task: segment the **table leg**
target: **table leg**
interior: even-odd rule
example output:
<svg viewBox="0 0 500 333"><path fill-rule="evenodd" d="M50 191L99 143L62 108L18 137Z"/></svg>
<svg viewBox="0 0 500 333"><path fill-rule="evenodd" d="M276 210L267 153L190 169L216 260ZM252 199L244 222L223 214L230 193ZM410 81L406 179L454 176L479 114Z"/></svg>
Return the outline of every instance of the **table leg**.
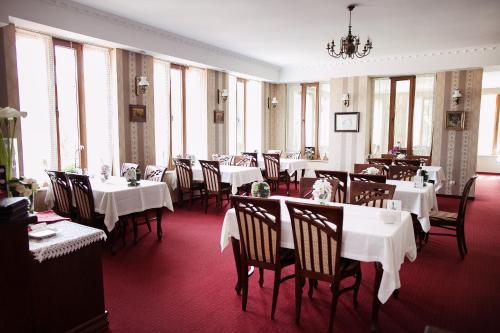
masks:
<svg viewBox="0 0 500 333"><path fill-rule="evenodd" d="M162 239L162 228L161 224L162 218L162 208L158 208L156 209L157 227L157 236L159 241L163 240Z"/></svg>
<svg viewBox="0 0 500 333"><path fill-rule="evenodd" d="M374 292L373 296L372 311L372 318L371 331L374 332L379 332L380 330L378 322L378 315L379 309L381 304L378 298L378 294L380 287L382 276L383 271L382 267L382 263L376 262L374 263L375 269Z"/></svg>

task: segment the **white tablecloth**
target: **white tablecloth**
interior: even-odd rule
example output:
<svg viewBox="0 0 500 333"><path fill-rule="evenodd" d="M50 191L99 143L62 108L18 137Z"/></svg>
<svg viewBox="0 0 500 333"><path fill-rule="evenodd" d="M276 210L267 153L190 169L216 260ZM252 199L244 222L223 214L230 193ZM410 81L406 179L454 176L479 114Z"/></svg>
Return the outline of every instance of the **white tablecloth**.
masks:
<svg viewBox="0 0 500 333"><path fill-rule="evenodd" d="M422 169L428 172L429 178L429 180L433 180L435 183L435 191L437 191L443 186L446 179L446 177L443 168L440 166L423 166Z"/></svg>
<svg viewBox="0 0 500 333"><path fill-rule="evenodd" d="M106 240L106 234L102 230L67 221L50 224L48 227L56 230L57 234L53 237L41 240L29 239L29 249L35 259L40 262L49 259L62 256L75 251L92 243L97 242L102 240Z"/></svg>
<svg viewBox="0 0 500 333"><path fill-rule="evenodd" d="M308 163L308 161L303 159L294 159L280 158L280 171L288 171L289 175L291 175L296 171L306 170ZM259 166L261 169L265 169L265 164L263 159L259 159L258 162ZM299 171L299 176L300 176L300 172Z"/></svg>
<svg viewBox="0 0 500 333"><path fill-rule="evenodd" d="M220 165L221 181L226 183L230 183L232 187L232 193L236 195L238 188L245 184L251 183L257 181L263 181L262 173L259 168L255 167L248 167L225 165ZM203 181L203 175L201 167L198 163L192 167L193 175L193 179L196 180Z"/></svg>
<svg viewBox="0 0 500 333"><path fill-rule="evenodd" d="M103 182L99 179L90 179L94 198L95 211L105 215L104 222L109 231L113 230L116 223L121 216L156 208L166 207L173 212L173 206L170 194L166 183L143 180L140 181L140 185L136 187L129 187L125 179L121 177L110 177L107 181ZM45 201L49 208L53 207L54 198L51 186L49 186Z"/></svg>
<svg viewBox="0 0 500 333"><path fill-rule="evenodd" d="M400 288L399 270L406 256L410 261L415 261L417 253L411 217L408 212L401 212L401 222L393 224L384 224L379 215L383 209L351 205L332 204L344 207L343 237L341 257L368 262L378 262L382 263L383 273L378 298L384 304L396 289ZM312 200L278 196L274 196L270 198L279 198L282 204L281 209L282 226L281 239L281 247L293 249L294 247L292 228L289 214L285 204L285 200L315 204ZM239 239L239 234L235 212L232 208L226 213L221 233L221 249L223 250L228 246L230 236Z"/></svg>

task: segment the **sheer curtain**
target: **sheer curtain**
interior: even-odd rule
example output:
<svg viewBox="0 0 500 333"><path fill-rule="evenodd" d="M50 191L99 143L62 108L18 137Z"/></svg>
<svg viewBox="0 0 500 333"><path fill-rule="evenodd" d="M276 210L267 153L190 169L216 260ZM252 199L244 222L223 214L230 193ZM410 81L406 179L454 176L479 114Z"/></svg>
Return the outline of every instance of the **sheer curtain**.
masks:
<svg viewBox="0 0 500 333"><path fill-rule="evenodd" d="M330 83L320 83L319 88L319 129L319 141L318 145L320 158L323 158L324 155L328 153L329 141L330 105Z"/></svg>
<svg viewBox="0 0 500 333"><path fill-rule="evenodd" d="M83 45L83 52L84 82L84 87L87 142L87 152L88 168L89 174L99 174L102 165L112 166L114 157L114 145L119 140L112 135L117 132L113 129L113 117L111 83L111 55L109 49L95 46Z"/></svg>
<svg viewBox="0 0 500 333"><path fill-rule="evenodd" d="M297 152L301 151L301 84L287 84L287 97L288 101L287 106L287 124L286 147L287 151Z"/></svg>
<svg viewBox="0 0 500 333"><path fill-rule="evenodd" d="M389 150L388 144L389 128L390 88L391 79L385 78L378 79L373 79L373 83L372 120L371 151L371 155L375 156L379 156Z"/></svg>
<svg viewBox="0 0 500 333"><path fill-rule="evenodd" d="M229 150L229 154L233 155L237 155L237 91L236 87L237 83L237 78L233 76L229 75L228 80L228 113L227 118L229 131L228 138ZM221 151L216 153L222 153Z"/></svg>
<svg viewBox="0 0 500 333"><path fill-rule="evenodd" d="M188 68L186 71L186 113L185 117L186 121L186 153L196 156L197 159L207 159L207 113L206 90L206 71L198 68Z"/></svg>
<svg viewBox="0 0 500 333"><path fill-rule="evenodd" d="M154 103L155 137L155 152L156 164L162 166L168 166L170 158L170 75L170 63L156 59L154 59Z"/></svg>
<svg viewBox="0 0 500 333"><path fill-rule="evenodd" d="M246 146L245 150L250 152L257 151L261 152L262 146L262 82L248 80L246 87L246 92L247 96L246 101Z"/></svg>
<svg viewBox="0 0 500 333"><path fill-rule="evenodd" d="M50 37L21 30L16 30L17 63L20 101L20 109L27 112L28 116L21 121L23 148L23 159L24 175L42 182L47 179L45 169L58 169L57 154L57 149L55 99L53 58L53 50L52 41Z"/></svg>
<svg viewBox="0 0 500 333"><path fill-rule="evenodd" d="M481 98L480 117L479 127L478 144L478 155L494 155L500 153L498 150L499 145L497 145L497 151L495 151L493 146L494 140L495 130L499 124L495 124L497 94L482 94Z"/></svg>
<svg viewBox="0 0 500 333"><path fill-rule="evenodd" d="M413 144L412 151L413 155L421 155L430 156L432 148L432 136L433 122L432 124L434 101L434 89L435 75L423 75L416 77L415 97L413 123Z"/></svg>

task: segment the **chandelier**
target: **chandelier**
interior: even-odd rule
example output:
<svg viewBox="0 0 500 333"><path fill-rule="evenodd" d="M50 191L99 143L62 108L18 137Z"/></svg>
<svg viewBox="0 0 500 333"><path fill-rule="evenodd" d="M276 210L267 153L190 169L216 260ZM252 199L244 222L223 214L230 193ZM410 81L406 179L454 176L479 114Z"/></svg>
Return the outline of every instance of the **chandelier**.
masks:
<svg viewBox="0 0 500 333"><path fill-rule="evenodd" d="M356 6L353 4L346 7L349 11L349 27L347 36L341 38L339 53L335 52L335 44L334 40L327 44L327 50L329 55L335 58L339 58L341 57L344 59L349 58L353 59L354 57L361 58L367 56L372 48L373 48L372 43L369 38L361 51L359 50L360 42L359 36L352 35L351 30L351 15L352 11Z"/></svg>

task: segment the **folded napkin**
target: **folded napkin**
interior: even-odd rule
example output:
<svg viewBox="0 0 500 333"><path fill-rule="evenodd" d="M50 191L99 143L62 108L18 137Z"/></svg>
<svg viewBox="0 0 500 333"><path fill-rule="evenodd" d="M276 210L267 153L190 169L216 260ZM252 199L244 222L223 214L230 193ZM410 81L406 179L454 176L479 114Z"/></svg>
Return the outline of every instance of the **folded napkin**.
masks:
<svg viewBox="0 0 500 333"><path fill-rule="evenodd" d="M61 221L68 221L71 219L57 215L54 211L50 210L47 211L39 212L36 213L36 215L39 223L53 223Z"/></svg>
<svg viewBox="0 0 500 333"><path fill-rule="evenodd" d="M383 209L379 211L379 218L386 224L393 224L401 222L401 212L399 211Z"/></svg>

